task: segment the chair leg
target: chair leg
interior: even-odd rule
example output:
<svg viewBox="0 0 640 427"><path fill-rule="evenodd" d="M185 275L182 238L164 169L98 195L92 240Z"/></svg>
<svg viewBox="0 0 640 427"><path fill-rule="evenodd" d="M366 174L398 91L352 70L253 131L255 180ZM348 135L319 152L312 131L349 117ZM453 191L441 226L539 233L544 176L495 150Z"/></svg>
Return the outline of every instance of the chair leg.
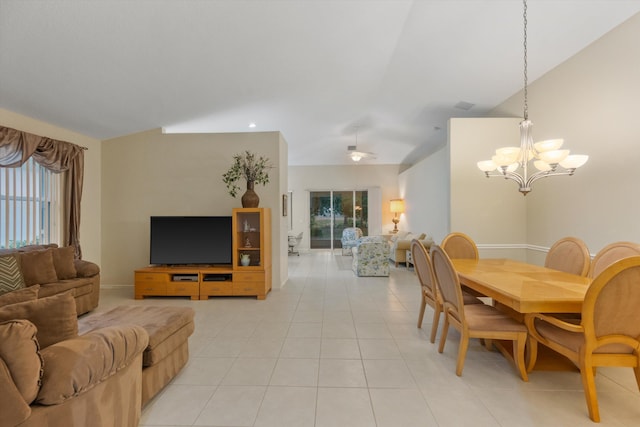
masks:
<svg viewBox="0 0 640 427"><path fill-rule="evenodd" d="M633 368L636 380L637 385L639 390L640 390L640 366L637 366Z"/></svg>
<svg viewBox="0 0 640 427"><path fill-rule="evenodd" d="M430 340L431 343L435 343L435 340L439 323L441 311L442 311L440 307L436 303L436 307L434 307L434 314L432 322L432 327L431 331Z"/></svg>
<svg viewBox="0 0 640 427"><path fill-rule="evenodd" d="M445 345L448 332L449 325L449 321L448 318L445 313L445 319L439 345L438 352L441 353L443 352Z"/></svg>
<svg viewBox="0 0 640 427"><path fill-rule="evenodd" d="M469 343L469 337L463 333L460 340L460 345L459 347L456 368L456 375L461 377L467 352Z"/></svg>
<svg viewBox="0 0 640 427"><path fill-rule="evenodd" d="M527 367L527 372L532 372L533 369L536 363L537 358L537 354L538 344L536 340L530 337L528 339L528 343L527 348L528 346Z"/></svg>
<svg viewBox="0 0 640 427"><path fill-rule="evenodd" d="M587 365L583 362L580 367L580 369L583 385L589 416L593 422L600 422L600 418L595 385L595 379L592 367Z"/></svg>
<svg viewBox="0 0 640 427"><path fill-rule="evenodd" d="M419 328L423 327L422 326L422 325L424 314L426 307L426 300L424 295L423 293L422 298L421 305L418 319L417 326Z"/></svg>
<svg viewBox="0 0 640 427"><path fill-rule="evenodd" d="M527 338L527 333L523 334L517 339L513 341L513 353L515 365L523 381L528 382L528 377L526 369L525 360L525 354Z"/></svg>

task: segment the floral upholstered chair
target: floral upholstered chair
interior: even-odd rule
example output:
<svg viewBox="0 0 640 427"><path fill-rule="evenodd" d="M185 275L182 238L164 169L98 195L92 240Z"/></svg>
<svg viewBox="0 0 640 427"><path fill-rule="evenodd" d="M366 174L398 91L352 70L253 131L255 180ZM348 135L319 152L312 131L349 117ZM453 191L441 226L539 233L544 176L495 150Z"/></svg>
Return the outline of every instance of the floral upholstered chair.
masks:
<svg viewBox="0 0 640 427"><path fill-rule="evenodd" d="M352 248L356 246L358 239L363 236L362 229L355 227L349 227L343 229L341 241L342 247L342 255L352 255Z"/></svg>
<svg viewBox="0 0 640 427"><path fill-rule="evenodd" d="M381 236L367 236L359 239L357 244L353 251L352 269L357 276L389 276L390 272L389 257L389 246L385 238Z"/></svg>

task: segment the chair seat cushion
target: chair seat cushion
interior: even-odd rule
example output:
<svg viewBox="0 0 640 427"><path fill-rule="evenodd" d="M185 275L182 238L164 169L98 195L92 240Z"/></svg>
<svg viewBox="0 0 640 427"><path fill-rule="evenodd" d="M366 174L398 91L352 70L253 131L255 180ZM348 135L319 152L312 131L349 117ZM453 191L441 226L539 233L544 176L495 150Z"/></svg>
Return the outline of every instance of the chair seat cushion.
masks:
<svg viewBox="0 0 640 427"><path fill-rule="evenodd" d="M467 324L470 330L491 330L509 332L527 332L526 326L506 314L499 311L494 307L484 304L473 304L464 306L464 311Z"/></svg>
<svg viewBox="0 0 640 427"><path fill-rule="evenodd" d="M584 344L584 334L575 332L568 331L553 325L540 319L535 319L535 327L539 334L551 341L569 349L576 354L580 352L582 347ZM610 345L603 346L594 351L594 353L631 353L634 351L631 347L620 344L608 344Z"/></svg>

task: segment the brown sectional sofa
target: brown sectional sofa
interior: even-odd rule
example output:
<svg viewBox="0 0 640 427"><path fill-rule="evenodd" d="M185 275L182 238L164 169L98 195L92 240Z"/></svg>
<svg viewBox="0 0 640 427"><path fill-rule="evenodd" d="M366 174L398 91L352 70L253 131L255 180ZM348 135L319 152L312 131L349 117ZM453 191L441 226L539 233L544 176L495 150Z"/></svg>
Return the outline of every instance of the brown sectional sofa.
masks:
<svg viewBox="0 0 640 427"><path fill-rule="evenodd" d="M25 300L0 307L0 388L2 396L0 400L0 426L38 427L77 426L108 427L132 427L138 425L141 413L143 352L148 345L149 337L143 327L132 325L110 326L79 336L75 300L70 291L45 298L37 298L38 285L15 292Z"/></svg>
<svg viewBox="0 0 640 427"><path fill-rule="evenodd" d="M100 292L100 270L97 264L89 261L73 259L75 250L72 246L64 247L59 247L55 244L48 245L34 245L13 249L0 249L0 257L13 256L17 261L26 287L40 285L39 296L41 298L72 291L76 304L77 316L82 315L98 307Z"/></svg>

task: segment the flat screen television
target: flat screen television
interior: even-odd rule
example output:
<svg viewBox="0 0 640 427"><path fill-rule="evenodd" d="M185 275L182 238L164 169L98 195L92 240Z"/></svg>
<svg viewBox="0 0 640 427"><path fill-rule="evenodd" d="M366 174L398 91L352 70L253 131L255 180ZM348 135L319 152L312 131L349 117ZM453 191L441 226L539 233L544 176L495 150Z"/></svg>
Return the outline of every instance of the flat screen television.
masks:
<svg viewBox="0 0 640 427"><path fill-rule="evenodd" d="M179 265L202 264L221 265L232 264L232 220L230 216L150 216L150 263L154 265Z"/></svg>

